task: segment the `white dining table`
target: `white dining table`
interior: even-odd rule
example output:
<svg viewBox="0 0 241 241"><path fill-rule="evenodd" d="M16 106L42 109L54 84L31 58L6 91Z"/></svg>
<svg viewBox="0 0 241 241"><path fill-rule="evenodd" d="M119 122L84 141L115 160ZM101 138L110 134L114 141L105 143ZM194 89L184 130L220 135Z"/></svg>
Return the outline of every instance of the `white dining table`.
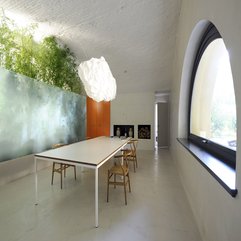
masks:
<svg viewBox="0 0 241 241"><path fill-rule="evenodd" d="M53 162L55 161L60 163L69 164L95 169L95 227L99 227L98 212L98 172L99 168L119 151L126 145L131 138L125 138L107 137L101 136L103 137L99 137L78 142L58 148L42 152L34 155L35 169L35 204L38 205L38 183L37 160L44 160Z"/></svg>

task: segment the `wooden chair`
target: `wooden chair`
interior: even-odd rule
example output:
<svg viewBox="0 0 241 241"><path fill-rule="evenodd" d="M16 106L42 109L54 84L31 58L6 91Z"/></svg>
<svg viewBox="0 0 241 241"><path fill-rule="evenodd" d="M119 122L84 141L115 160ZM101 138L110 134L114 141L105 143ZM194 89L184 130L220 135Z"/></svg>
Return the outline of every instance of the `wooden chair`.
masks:
<svg viewBox="0 0 241 241"><path fill-rule="evenodd" d="M127 205L127 201L126 188L127 184L129 188L129 192L131 192L130 180L129 173L128 163L126 162L126 158L124 155L124 164L119 158L119 162L117 165L116 160L114 166L112 167L108 170L107 189L107 203L109 200L109 185L114 185L114 187L115 189L117 185L123 186L124 188L125 201L125 205ZM118 181L117 179L118 177Z"/></svg>
<svg viewBox="0 0 241 241"><path fill-rule="evenodd" d="M138 167L137 156L136 152L137 148L138 140L136 139L132 139L127 143L129 144L129 148L125 149L122 150L123 155L127 156L126 157L126 161L131 162L133 162L134 172L136 172L136 168Z"/></svg>
<svg viewBox="0 0 241 241"><path fill-rule="evenodd" d="M51 185L53 185L54 174L55 172L60 174L61 188L62 190L62 185L63 173L64 171L64 178L66 175L66 169L69 167L73 167L74 169L75 181L76 179L76 167L75 165L65 164L57 162L53 162L52 170L52 174ZM65 146L65 144L59 143L57 144L55 144L51 147L54 148L58 148L64 146Z"/></svg>

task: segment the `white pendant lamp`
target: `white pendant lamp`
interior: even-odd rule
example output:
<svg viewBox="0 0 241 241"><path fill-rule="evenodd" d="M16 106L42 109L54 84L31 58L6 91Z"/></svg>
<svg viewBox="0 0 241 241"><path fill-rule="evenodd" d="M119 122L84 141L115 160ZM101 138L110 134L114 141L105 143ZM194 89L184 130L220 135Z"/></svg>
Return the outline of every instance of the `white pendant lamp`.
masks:
<svg viewBox="0 0 241 241"><path fill-rule="evenodd" d="M88 96L98 102L103 101L109 101L114 99L116 95L116 81L111 72L108 64L103 57L100 58L91 58L90 60L82 62L79 66L78 69L78 73L80 78L83 82L85 90Z"/></svg>

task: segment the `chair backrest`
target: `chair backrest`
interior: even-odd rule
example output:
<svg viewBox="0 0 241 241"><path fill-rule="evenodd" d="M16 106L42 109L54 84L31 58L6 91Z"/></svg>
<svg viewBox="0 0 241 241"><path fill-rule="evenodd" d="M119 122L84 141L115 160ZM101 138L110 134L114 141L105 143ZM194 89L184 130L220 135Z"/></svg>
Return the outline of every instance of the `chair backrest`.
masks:
<svg viewBox="0 0 241 241"><path fill-rule="evenodd" d="M121 155L118 155L114 156L114 165L117 166L121 167L121 168L124 174L124 166L127 167L128 167L127 156L125 152Z"/></svg>
<svg viewBox="0 0 241 241"><path fill-rule="evenodd" d="M56 143L58 144L53 144L52 147L52 149L58 148L66 145L67 144L61 143Z"/></svg>
<svg viewBox="0 0 241 241"><path fill-rule="evenodd" d="M136 139L132 139L127 143L131 146L130 147L132 154L133 155L134 155L135 157L137 148L138 140Z"/></svg>

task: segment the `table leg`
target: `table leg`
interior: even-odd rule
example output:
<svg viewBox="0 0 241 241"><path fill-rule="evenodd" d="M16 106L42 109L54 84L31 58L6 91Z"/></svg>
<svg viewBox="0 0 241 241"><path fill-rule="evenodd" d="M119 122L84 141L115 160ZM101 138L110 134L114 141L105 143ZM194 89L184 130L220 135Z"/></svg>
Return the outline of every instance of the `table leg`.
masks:
<svg viewBox="0 0 241 241"><path fill-rule="evenodd" d="M35 156L34 158L35 172L35 205L38 205L38 184L37 169L37 161Z"/></svg>
<svg viewBox="0 0 241 241"><path fill-rule="evenodd" d="M97 228L99 226L98 221L98 168L96 168L95 171L95 227Z"/></svg>

